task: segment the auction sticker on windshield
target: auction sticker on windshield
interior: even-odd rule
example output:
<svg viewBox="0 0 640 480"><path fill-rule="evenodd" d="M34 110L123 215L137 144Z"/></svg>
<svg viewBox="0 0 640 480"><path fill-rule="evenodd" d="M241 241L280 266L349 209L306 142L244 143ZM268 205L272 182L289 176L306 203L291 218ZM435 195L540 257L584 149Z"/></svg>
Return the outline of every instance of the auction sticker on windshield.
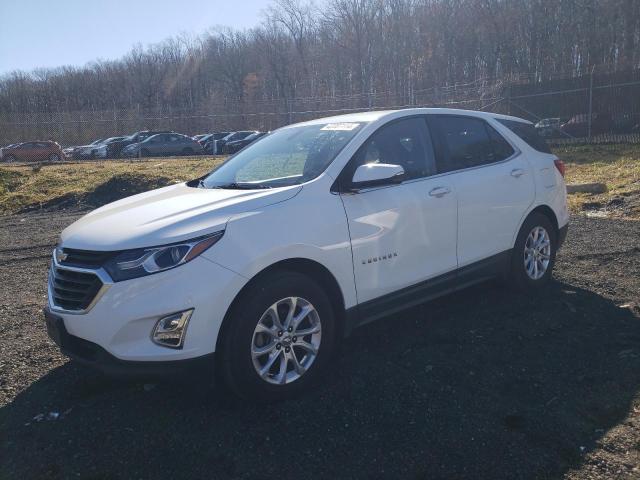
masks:
<svg viewBox="0 0 640 480"><path fill-rule="evenodd" d="M330 123L332 124L328 124L321 128L321 130L330 131L349 131L353 130L359 126L359 123Z"/></svg>

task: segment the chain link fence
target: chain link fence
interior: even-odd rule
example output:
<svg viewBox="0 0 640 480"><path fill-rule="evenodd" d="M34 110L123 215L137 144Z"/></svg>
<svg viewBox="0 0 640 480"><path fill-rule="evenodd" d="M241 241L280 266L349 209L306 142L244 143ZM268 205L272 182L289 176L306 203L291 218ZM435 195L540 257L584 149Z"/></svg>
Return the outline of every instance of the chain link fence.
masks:
<svg viewBox="0 0 640 480"><path fill-rule="evenodd" d="M418 107L443 107L482 110L513 115L527 119L537 124L538 131L552 143L590 143L623 142L640 143L640 70L611 73L601 73L594 70L589 76L562 78L541 82L531 75L495 82L481 80L471 83L397 93L374 91L357 95L306 97L287 99L260 99L246 98L242 103L228 101L203 105L199 108L175 110L169 107L150 109L134 108L97 111L0 114L0 145L32 141L53 140L64 146L87 144L97 139L129 135L140 130L169 130L189 135L220 131L251 130L269 131L284 125L320 117L370 109L388 109Z"/></svg>

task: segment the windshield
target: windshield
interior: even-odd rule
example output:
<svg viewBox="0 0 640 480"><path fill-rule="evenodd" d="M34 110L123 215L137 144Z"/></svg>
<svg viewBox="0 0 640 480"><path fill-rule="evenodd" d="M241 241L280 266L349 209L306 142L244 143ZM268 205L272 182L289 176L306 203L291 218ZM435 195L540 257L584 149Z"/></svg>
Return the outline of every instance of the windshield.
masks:
<svg viewBox="0 0 640 480"><path fill-rule="evenodd" d="M222 164L218 168L202 179L200 186L207 188L265 188L301 184L314 178L324 171L342 149L362 127L363 123L331 123L285 128L274 132L261 138L248 146Z"/></svg>

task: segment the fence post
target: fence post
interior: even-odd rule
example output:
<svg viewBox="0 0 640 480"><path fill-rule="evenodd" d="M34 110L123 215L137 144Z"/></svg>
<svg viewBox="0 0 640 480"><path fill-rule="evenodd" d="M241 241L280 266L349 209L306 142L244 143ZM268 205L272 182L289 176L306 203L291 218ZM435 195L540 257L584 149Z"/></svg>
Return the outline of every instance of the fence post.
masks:
<svg viewBox="0 0 640 480"><path fill-rule="evenodd" d="M116 135L118 132L118 122L116 106L115 99L113 102L113 121L114 123L112 132L109 132L109 135L114 134L112 135Z"/></svg>
<svg viewBox="0 0 640 480"><path fill-rule="evenodd" d="M590 79L589 93L588 116L588 138L590 142L592 135L592 110L593 88L593 77L594 73L595 65L591 68Z"/></svg>

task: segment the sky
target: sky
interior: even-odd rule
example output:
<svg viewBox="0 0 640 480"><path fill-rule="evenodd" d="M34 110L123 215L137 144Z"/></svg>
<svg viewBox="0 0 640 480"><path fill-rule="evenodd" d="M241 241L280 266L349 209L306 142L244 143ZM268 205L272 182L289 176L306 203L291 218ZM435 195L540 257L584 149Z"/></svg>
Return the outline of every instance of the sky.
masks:
<svg viewBox="0 0 640 480"><path fill-rule="evenodd" d="M67 65L80 66L97 59L109 60L118 58L128 53L135 44L147 45L186 32L193 35L202 33L211 27L221 25L239 28L251 28L262 20L262 11L270 4L270 0L90 0L0 0L0 17L3 21L0 30L0 74L18 70L29 71L37 68Z"/></svg>

